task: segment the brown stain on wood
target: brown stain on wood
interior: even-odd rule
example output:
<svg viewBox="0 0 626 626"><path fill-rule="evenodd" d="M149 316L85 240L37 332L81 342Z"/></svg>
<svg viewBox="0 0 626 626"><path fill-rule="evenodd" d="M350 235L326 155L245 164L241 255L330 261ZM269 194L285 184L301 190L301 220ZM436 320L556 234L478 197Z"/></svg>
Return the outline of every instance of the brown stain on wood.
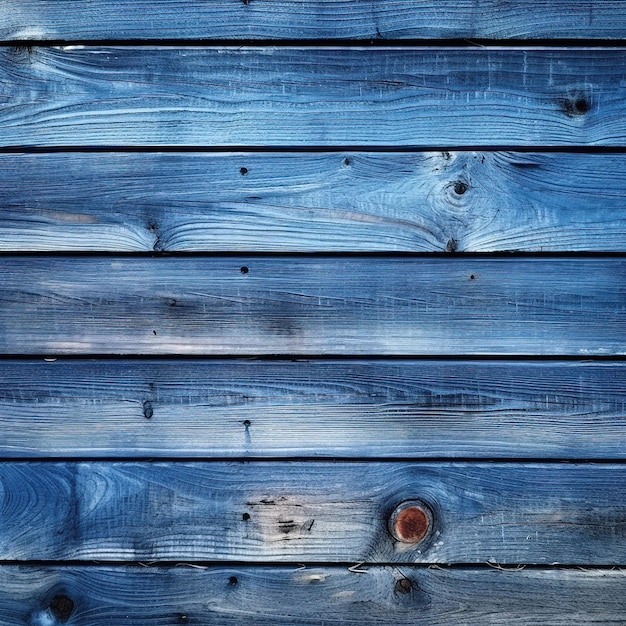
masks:
<svg viewBox="0 0 626 626"><path fill-rule="evenodd" d="M390 529L393 536L399 541L404 543L417 544L423 541L429 533L432 526L432 515L425 505L415 502L411 502L399 506L392 515L390 521Z"/></svg>

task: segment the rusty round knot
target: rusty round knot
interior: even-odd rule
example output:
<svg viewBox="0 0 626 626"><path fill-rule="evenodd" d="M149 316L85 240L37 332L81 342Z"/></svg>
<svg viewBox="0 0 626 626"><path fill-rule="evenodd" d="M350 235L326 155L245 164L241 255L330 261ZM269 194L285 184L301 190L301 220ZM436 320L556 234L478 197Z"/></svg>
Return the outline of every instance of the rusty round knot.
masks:
<svg viewBox="0 0 626 626"><path fill-rule="evenodd" d="M428 535L432 527L433 517L431 510L426 504L420 501L408 501L399 505L392 514L389 520L389 531L395 539L401 542L411 544L417 544L423 541Z"/></svg>

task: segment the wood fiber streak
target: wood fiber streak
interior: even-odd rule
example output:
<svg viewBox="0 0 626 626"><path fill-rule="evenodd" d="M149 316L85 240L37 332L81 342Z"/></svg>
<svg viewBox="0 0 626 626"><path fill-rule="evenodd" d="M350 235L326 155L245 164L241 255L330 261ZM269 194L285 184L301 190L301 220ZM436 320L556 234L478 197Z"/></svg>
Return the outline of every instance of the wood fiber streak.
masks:
<svg viewBox="0 0 626 626"><path fill-rule="evenodd" d="M409 251L427 252L558 251L626 251L626 178L614 174L626 168L625 154L478 152L432 152L407 154L345 153L134 154L133 153L0 154L0 250L9 251Z"/></svg>
<svg viewBox="0 0 626 626"><path fill-rule="evenodd" d="M382 355L542 354L615 355L625 353L625 258L578 258L350 257L174 257L137 258L21 256L6 258L0 269L0 350L6 354L181 354L230 355L297 354Z"/></svg>
<svg viewBox="0 0 626 626"><path fill-rule="evenodd" d="M251 38L341 39L348 38L378 39L404 38L622 38L626 36L626 10L620 0L518 0L506 3L496 0L398 0L394 2L335 0L315 0L304 3L297 0L251 0L245 1L214 0L210 1L186 0L182 8L180 0L134 0L131 11L124 0L65 0L61 3L32 0L4 0L0 9L0 39L39 39L104 39Z"/></svg>
<svg viewBox="0 0 626 626"><path fill-rule="evenodd" d="M158 146L166 144L181 146L398 146L589 145L622 146L626 140L626 118L622 113L626 90L626 57L620 49L383 48L229 47L66 47L0 48L0 146Z"/></svg>
<svg viewBox="0 0 626 626"><path fill-rule="evenodd" d="M0 455L7 457L144 457L309 456L381 458L387 457L564 458L625 458L626 364L621 362L577 363L518 361L273 361L214 360L40 361L0 361Z"/></svg>
<svg viewBox="0 0 626 626"><path fill-rule="evenodd" d="M309 562L428 563L509 563L625 565L626 559L626 466L619 464L378 463L288 462L136 462L5 462L0 465L0 504L1 508L0 559L5 560L208 560L305 563ZM419 544L400 543L388 531L388 519L395 508L406 500L419 500L432 509L433 520L429 535Z"/></svg>
<svg viewBox="0 0 626 626"><path fill-rule="evenodd" d="M324 624L393 624L413 626L418 615L420 624L428 626L447 626L452 623L470 626L536 626L569 626L574 614L578 623L622 624L626 606L623 589L626 582L624 572L588 569L529 569L518 571L503 571L487 568L431 569L419 567L366 567L367 574L352 573L345 567L272 567L254 566L189 568L177 567L37 567L5 565L0 568L0 626L26 623L35 625L60 624L54 613L54 598L67 597L73 604L68 623L77 626L162 626L166 624L229 625L252 623L256 625L295 624L299 626L320 626Z"/></svg>

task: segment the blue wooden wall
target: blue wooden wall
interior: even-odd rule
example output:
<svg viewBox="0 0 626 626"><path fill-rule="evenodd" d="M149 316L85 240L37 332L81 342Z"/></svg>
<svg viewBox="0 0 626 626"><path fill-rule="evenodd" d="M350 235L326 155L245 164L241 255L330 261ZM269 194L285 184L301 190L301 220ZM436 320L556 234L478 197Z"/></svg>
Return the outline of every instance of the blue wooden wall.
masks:
<svg viewBox="0 0 626 626"><path fill-rule="evenodd" d="M0 17L0 626L320 625L325 624L523 625L626 624L626 242L626 4L617 0L309 0L3 0Z"/></svg>

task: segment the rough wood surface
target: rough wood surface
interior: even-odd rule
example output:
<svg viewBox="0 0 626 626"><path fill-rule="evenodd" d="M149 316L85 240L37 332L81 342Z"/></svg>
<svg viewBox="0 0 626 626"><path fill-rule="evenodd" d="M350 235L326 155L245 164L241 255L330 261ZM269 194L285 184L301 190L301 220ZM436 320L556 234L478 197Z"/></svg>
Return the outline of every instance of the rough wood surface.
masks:
<svg viewBox="0 0 626 626"><path fill-rule="evenodd" d="M6 354L166 354L245 355L283 354L296 355L461 355L466 354L555 355L614 355L626 353L624 281L626 258L543 258L389 257L223 256L134 258L128 257L14 256L0 265L0 350Z"/></svg>
<svg viewBox="0 0 626 626"><path fill-rule="evenodd" d="M0 154L0 250L9 251L245 251L417 251L421 252L562 251L626 251L626 181L614 173L626 167L626 154L475 152L381 153L143 153L101 153Z"/></svg>
<svg viewBox="0 0 626 626"><path fill-rule="evenodd" d="M174 462L5 462L0 465L2 524L0 531L0 559L5 560L211 560L287 562L454 563L511 563L624 565L626 560L626 466L622 464L454 463L364 462ZM394 540L388 525L397 506L415 500L431 510L432 522L421 524L428 534L420 544ZM399 528L412 528L409 521Z"/></svg>
<svg viewBox="0 0 626 626"><path fill-rule="evenodd" d="M545 569L499 570L488 568L359 567L355 573L344 566L275 567L253 566L192 568L181 565L174 567L119 567L93 566L41 567L6 565L0 566L0 625L26 624L37 626L59 626L66 623L76 626L162 626L166 624L223 625L255 624L266 626L282 625L317 626L333 624L364 624L413 626L418 618L424 626L448 626L453 623L471 626L570 626L574 615L578 624L596 623L622 625L626 607L623 591L626 574L618 570Z"/></svg>
<svg viewBox="0 0 626 626"><path fill-rule="evenodd" d="M220 47L7 47L0 49L0 83L5 94L0 102L0 146L137 146L312 146L549 146L590 145L623 146L626 141L626 118L622 113L626 90L626 57L620 49L590 48L393 48Z"/></svg>
<svg viewBox="0 0 626 626"><path fill-rule="evenodd" d="M64 0L60 2L43 2L36 0L3 0L0 10L0 39L58 40L79 39L152 39L197 38L201 39L292 38L300 39L341 38L387 39L396 38L624 38L626 34L626 10L620 0L516 0L512 2L493 0L400 0L390 3L373 0L318 0L303 2L296 0L249 0L245 1L213 0L136 0L130 5L123 0Z"/></svg>
<svg viewBox="0 0 626 626"><path fill-rule="evenodd" d="M599 362L353 360L349 361L183 360L58 360L54 362L12 360L0 362L0 454L4 457L256 457L309 456L379 458L391 457L556 458L626 458L626 365L622 362Z"/></svg>

